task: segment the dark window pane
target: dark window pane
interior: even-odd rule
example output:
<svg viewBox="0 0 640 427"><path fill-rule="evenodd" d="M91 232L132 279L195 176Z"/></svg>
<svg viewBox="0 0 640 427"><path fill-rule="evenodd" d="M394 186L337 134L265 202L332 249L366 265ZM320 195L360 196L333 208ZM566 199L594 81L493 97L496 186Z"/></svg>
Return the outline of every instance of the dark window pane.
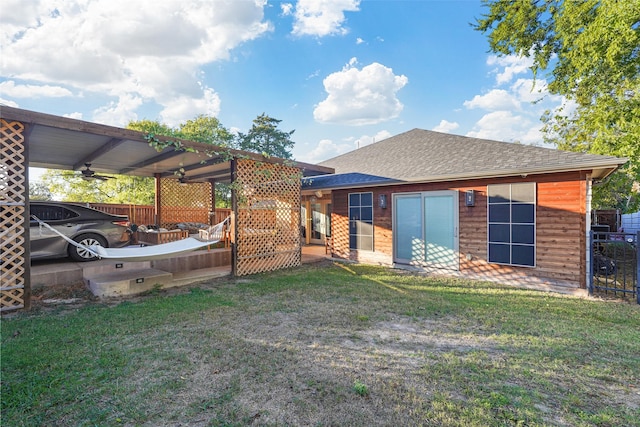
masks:
<svg viewBox="0 0 640 427"><path fill-rule="evenodd" d="M360 215L361 213L361 219L365 221L371 221L373 218L373 211L372 207L362 207L361 210Z"/></svg>
<svg viewBox="0 0 640 427"><path fill-rule="evenodd" d="M373 240L372 236L359 236L358 241L358 249L360 250L373 251Z"/></svg>
<svg viewBox="0 0 640 427"><path fill-rule="evenodd" d="M512 243L534 244L535 240L535 234L533 225L512 225Z"/></svg>
<svg viewBox="0 0 640 427"><path fill-rule="evenodd" d="M360 208L358 207L351 207L349 210L349 219L352 221L361 219L360 212Z"/></svg>
<svg viewBox="0 0 640 427"><path fill-rule="evenodd" d="M498 263L503 263L507 264L510 263L510 245L506 244L495 244L491 243L493 244L489 244L489 262Z"/></svg>
<svg viewBox="0 0 640 427"><path fill-rule="evenodd" d="M32 206L30 211L32 215L34 215L41 220L46 221L66 220L74 218L78 216L78 214L70 210L63 207L53 206Z"/></svg>
<svg viewBox="0 0 640 427"><path fill-rule="evenodd" d="M512 245L512 264L516 265L531 266L535 266L535 251L533 246Z"/></svg>
<svg viewBox="0 0 640 427"><path fill-rule="evenodd" d="M349 205L352 206L360 206L360 193L353 193L349 194Z"/></svg>
<svg viewBox="0 0 640 427"><path fill-rule="evenodd" d="M504 222L506 223L510 222L510 205L506 204L500 204L496 205L489 205L489 222Z"/></svg>
<svg viewBox="0 0 640 427"><path fill-rule="evenodd" d="M350 235L350 249L358 249L357 246L357 236L355 235Z"/></svg>
<svg viewBox="0 0 640 427"><path fill-rule="evenodd" d="M534 223L534 219L535 205L531 204L512 204L512 223L523 223L532 224Z"/></svg>
<svg viewBox="0 0 640 427"><path fill-rule="evenodd" d="M493 242L510 243L510 226L507 224L489 224L489 242Z"/></svg>
<svg viewBox="0 0 640 427"><path fill-rule="evenodd" d="M65 220L74 218L80 215L77 214L77 213L68 209L62 208L63 214L63 218L61 219L65 219Z"/></svg>
<svg viewBox="0 0 640 427"><path fill-rule="evenodd" d="M354 235L357 234L358 229L357 227L358 221L349 221L349 233L350 235Z"/></svg>
<svg viewBox="0 0 640 427"><path fill-rule="evenodd" d="M535 183L521 183L519 184L512 184L511 193L511 198L512 202L526 202L533 203L535 200Z"/></svg>
<svg viewBox="0 0 640 427"><path fill-rule="evenodd" d="M489 203L508 203L510 199L510 184L504 184L502 185L488 185L488 191Z"/></svg>
<svg viewBox="0 0 640 427"><path fill-rule="evenodd" d="M361 196L360 205L363 206L373 206L372 193L361 193L360 196Z"/></svg>

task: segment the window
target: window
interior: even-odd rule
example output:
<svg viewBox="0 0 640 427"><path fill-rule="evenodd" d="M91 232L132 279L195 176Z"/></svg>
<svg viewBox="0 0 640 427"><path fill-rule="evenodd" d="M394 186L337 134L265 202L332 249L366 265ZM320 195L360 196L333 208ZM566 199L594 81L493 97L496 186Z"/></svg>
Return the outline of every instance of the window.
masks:
<svg viewBox="0 0 640 427"><path fill-rule="evenodd" d="M373 193L368 192L364 193L349 193L349 243L350 249L373 251Z"/></svg>
<svg viewBox="0 0 640 427"><path fill-rule="evenodd" d="M520 183L518 184L511 184L489 185L487 190L488 198L488 262L493 263L520 266L535 266L535 221L536 199L536 183Z"/></svg>
<svg viewBox="0 0 640 427"><path fill-rule="evenodd" d="M39 219L44 221L67 220L74 218L78 216L78 214L64 207L59 206L55 206L41 205L34 204L30 206L30 214L35 216Z"/></svg>

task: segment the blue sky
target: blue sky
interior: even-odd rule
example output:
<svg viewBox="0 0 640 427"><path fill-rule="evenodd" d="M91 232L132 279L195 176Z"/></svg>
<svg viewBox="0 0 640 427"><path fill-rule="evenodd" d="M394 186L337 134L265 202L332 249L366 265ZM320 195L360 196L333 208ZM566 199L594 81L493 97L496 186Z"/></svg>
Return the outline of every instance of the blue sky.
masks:
<svg viewBox="0 0 640 427"><path fill-rule="evenodd" d="M246 131L261 112L281 120L280 130L295 130L293 155L297 160L315 163L410 129L419 128L477 137L542 145L540 114L563 105L564 99L547 94L544 74L534 83L527 58L497 57L489 53L487 38L470 26L483 12L480 1L388 0L208 1L156 0L3 0L3 11L0 15L0 104L123 127L131 120L154 119L175 126L200 114L215 115L228 129Z"/></svg>

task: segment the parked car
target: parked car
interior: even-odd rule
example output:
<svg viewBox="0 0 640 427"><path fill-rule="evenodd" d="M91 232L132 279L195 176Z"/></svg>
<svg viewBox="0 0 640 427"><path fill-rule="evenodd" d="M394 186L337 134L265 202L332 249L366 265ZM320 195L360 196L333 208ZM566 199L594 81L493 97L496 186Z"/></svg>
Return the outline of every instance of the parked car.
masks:
<svg viewBox="0 0 640 427"><path fill-rule="evenodd" d="M85 246L98 245L105 247L119 247L127 245L129 240L128 226L129 222L127 216L114 215L76 204L53 202L41 202L31 201L30 206L30 215L34 215L39 219L75 241ZM70 257L76 261L90 261L97 258L89 252L74 246L58 235L31 218L30 225L30 241L31 259L40 259Z"/></svg>

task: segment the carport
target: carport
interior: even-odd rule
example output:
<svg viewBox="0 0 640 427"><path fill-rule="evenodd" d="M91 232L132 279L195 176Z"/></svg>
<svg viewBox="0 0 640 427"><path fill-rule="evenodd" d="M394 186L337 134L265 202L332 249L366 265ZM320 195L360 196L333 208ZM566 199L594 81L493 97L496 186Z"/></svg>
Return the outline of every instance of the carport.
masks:
<svg viewBox="0 0 640 427"><path fill-rule="evenodd" d="M28 167L70 170L82 170L88 162L96 173L120 174L156 178L156 224L163 224L163 209L179 200L182 194L192 193L189 197L215 210L213 185L217 182L232 184L232 235L231 240L232 274L238 276L300 265L300 177L333 173L331 168L263 156L259 154L172 138L157 137L165 148L156 149L150 145L150 134L5 106L0 106L0 272L0 311L29 308L30 291ZM178 180L188 176L188 186L179 186Z"/></svg>

